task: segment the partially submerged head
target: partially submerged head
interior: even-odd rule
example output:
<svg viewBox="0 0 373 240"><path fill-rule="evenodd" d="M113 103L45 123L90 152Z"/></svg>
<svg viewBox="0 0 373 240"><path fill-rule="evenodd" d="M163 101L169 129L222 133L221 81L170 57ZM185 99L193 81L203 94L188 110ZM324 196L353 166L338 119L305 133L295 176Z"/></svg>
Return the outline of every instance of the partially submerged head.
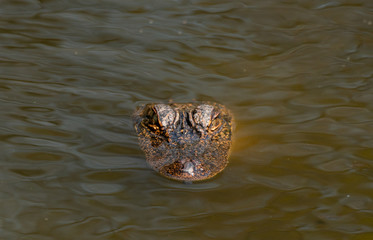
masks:
<svg viewBox="0 0 373 240"><path fill-rule="evenodd" d="M214 176L225 168L228 162L229 151L231 146L232 128L232 117L229 111L222 105L214 103L173 103L169 104L155 103L151 103L139 107L134 114L134 123L136 131L139 137L140 146L145 153L147 161L152 168L168 178L185 181L195 181L208 179Z"/></svg>

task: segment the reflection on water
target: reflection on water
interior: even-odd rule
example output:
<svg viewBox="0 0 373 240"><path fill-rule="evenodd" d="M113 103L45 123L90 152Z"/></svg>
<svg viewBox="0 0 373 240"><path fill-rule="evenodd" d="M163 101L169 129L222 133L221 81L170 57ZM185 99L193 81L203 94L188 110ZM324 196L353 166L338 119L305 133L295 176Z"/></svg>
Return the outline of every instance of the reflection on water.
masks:
<svg viewBox="0 0 373 240"><path fill-rule="evenodd" d="M373 195L372 187L373 163L372 26L372 5L370 1L303 1L299 3L279 1L142 1L138 2L106 1L97 3L23 0L3 2L1 7L0 80L0 147L2 151L0 174L0 239L70 239L77 236L81 239L295 239L372 239ZM178 102L197 101L215 101L225 104L234 112L236 124L235 140L229 166L216 178L197 184L183 184L163 178L147 167L132 126L131 115L137 104L170 100Z"/></svg>

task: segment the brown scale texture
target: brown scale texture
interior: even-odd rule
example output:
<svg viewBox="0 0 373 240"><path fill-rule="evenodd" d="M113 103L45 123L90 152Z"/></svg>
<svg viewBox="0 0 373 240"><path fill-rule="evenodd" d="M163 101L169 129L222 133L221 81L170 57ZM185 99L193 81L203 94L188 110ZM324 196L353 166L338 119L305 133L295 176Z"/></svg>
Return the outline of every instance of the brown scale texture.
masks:
<svg viewBox="0 0 373 240"><path fill-rule="evenodd" d="M153 103L140 106L135 112L133 117L134 121L134 125L139 138L140 147L144 151L148 164L162 175L172 179L184 181L195 181L204 180L212 177L219 173L227 166L232 136L232 115L223 105L209 102L201 102L197 103L173 103L167 104L157 103Z"/></svg>

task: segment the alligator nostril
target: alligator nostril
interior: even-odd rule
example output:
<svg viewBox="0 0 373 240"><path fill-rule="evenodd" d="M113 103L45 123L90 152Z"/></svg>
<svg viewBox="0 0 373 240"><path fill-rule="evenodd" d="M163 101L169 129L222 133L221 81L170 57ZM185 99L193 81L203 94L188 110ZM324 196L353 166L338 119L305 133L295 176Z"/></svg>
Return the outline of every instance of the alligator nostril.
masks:
<svg viewBox="0 0 373 240"><path fill-rule="evenodd" d="M186 172L193 176L194 174L194 167L193 163L192 163L188 161L188 162L185 163L182 171L185 172Z"/></svg>

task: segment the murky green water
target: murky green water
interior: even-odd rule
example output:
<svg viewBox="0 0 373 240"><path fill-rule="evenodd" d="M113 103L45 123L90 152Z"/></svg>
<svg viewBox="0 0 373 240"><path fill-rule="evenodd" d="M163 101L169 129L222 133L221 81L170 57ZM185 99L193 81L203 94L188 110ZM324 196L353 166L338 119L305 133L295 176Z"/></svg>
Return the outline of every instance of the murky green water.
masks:
<svg viewBox="0 0 373 240"><path fill-rule="evenodd" d="M0 149L0 239L50 240L55 239L213 239L360 240L373 239L373 5L370 0L320 1L144 1L41 1L22 0L18 1L1 1L0 16ZM235 141L228 167L214 179L196 184L184 184L163 178L147 166L132 126L131 115L137 104L149 102L166 102L170 99L176 102L201 101L214 101L225 104L234 113L236 122Z"/></svg>

